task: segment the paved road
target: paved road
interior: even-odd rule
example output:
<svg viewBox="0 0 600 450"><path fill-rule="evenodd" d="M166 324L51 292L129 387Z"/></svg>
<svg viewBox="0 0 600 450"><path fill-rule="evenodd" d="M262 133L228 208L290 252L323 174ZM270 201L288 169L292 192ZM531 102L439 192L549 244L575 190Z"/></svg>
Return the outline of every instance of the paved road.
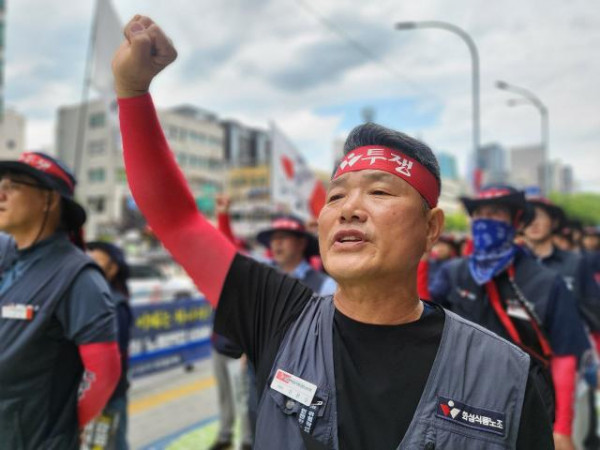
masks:
<svg viewBox="0 0 600 450"><path fill-rule="evenodd" d="M207 359L196 364L193 371L187 372L180 368L141 378L134 379L130 391L129 420L129 441L133 449L146 448L152 444L151 448L167 448L167 442L196 424L213 422L218 414L216 386L212 374L212 367L211 360Z"/></svg>
<svg viewBox="0 0 600 450"><path fill-rule="evenodd" d="M214 442L218 429L218 412L216 383L212 374L212 360L208 358L196 363L193 372L179 368L140 378L134 379L130 390L129 415L129 441L132 449L155 450L205 450ZM239 361L233 361L230 365L230 374L235 380L239 375ZM233 387L239 386L234 380Z"/></svg>

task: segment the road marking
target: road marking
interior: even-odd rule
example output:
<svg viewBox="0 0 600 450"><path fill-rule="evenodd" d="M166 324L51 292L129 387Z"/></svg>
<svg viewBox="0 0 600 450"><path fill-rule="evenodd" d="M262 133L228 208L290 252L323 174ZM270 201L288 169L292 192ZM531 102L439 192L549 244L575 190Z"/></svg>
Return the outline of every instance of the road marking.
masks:
<svg viewBox="0 0 600 450"><path fill-rule="evenodd" d="M128 409L129 415L135 415L160 406L165 403L176 400L183 397L215 386L216 382L213 377L210 377L192 382L185 385L142 398L138 400L130 402Z"/></svg>

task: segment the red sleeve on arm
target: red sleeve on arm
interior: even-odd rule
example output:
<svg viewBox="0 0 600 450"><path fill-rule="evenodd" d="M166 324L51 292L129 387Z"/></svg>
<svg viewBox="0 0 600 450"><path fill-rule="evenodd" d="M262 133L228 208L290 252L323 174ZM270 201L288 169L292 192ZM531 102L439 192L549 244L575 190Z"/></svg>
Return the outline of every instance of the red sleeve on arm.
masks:
<svg viewBox="0 0 600 450"><path fill-rule="evenodd" d="M183 267L214 307L216 307L226 276L236 251L234 246L199 213L193 196L179 168L164 136L150 94L119 100L119 110L126 171L129 184L135 200L154 232L174 258Z"/></svg>
<svg viewBox="0 0 600 450"><path fill-rule="evenodd" d="M230 218L229 214L221 213L217 213L217 222L219 231L224 234L231 243L235 245L236 241L232 231L230 222Z"/></svg>
<svg viewBox="0 0 600 450"><path fill-rule="evenodd" d="M600 332L595 332L591 333L595 348L597 354L600 355Z"/></svg>
<svg viewBox="0 0 600 450"><path fill-rule="evenodd" d="M100 413L113 393L121 374L121 364L120 355L117 342L105 342L101 343L84 344L78 347L85 371L80 388L78 407L78 416L80 429Z"/></svg>
<svg viewBox="0 0 600 450"><path fill-rule="evenodd" d="M429 291L428 282L428 278L429 264L428 260L423 260L422 258L419 262L417 273L417 286L418 294L420 298L426 300L430 300L431 296Z"/></svg>
<svg viewBox="0 0 600 450"><path fill-rule="evenodd" d="M551 361L551 369L555 392L556 401L555 414L554 432L565 435L570 436L572 432L572 428L574 413L573 407L576 379L576 373L577 361L575 356L571 355L565 356L554 356Z"/></svg>

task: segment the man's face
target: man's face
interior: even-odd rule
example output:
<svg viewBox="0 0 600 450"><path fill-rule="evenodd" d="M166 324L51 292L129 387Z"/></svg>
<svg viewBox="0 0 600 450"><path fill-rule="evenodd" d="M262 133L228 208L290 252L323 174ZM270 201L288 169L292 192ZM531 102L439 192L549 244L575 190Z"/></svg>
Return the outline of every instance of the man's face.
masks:
<svg viewBox="0 0 600 450"><path fill-rule="evenodd" d="M485 204L478 207L473 211L472 216L472 220L481 219L487 219L494 220L507 223L508 225L512 224L512 220L511 213L510 209L506 206L494 204Z"/></svg>
<svg viewBox="0 0 600 450"><path fill-rule="evenodd" d="M542 208L535 206L535 218L524 231L525 236L527 240L534 242L544 241L551 237L553 228L553 221L550 215Z"/></svg>
<svg viewBox="0 0 600 450"><path fill-rule="evenodd" d="M19 174L5 174L0 177L0 230L10 234L21 233L32 229L35 227L40 227L43 222L46 211L49 206L49 191L41 188L35 187L38 183L33 178Z"/></svg>
<svg viewBox="0 0 600 450"><path fill-rule="evenodd" d="M564 251L570 251L574 248L572 244L569 240L562 236L558 235L554 235L553 238L553 244L560 249Z"/></svg>
<svg viewBox="0 0 600 450"><path fill-rule="evenodd" d="M382 171L372 170L364 170L344 174L331 183L327 197L327 201L319 216L319 241L321 256L327 272L338 282L368 280L389 277L400 278L401 274L416 270L419 260L427 249L428 218L429 212L425 211L422 198L418 192L401 178Z"/></svg>
<svg viewBox="0 0 600 450"><path fill-rule="evenodd" d="M600 239L598 235L586 234L588 235L584 235L582 240L582 244L585 249L589 251L596 251L599 249Z"/></svg>
<svg viewBox="0 0 600 450"><path fill-rule="evenodd" d="M432 258L438 261L444 261L454 256L454 250L452 246L447 242L441 241L437 241L434 245L431 251Z"/></svg>
<svg viewBox="0 0 600 450"><path fill-rule="evenodd" d="M278 266L285 267L292 263L299 263L303 256L304 251L307 245L306 238L297 235L291 232L283 231L276 231L271 235L270 248L274 262L276 262Z"/></svg>
<svg viewBox="0 0 600 450"><path fill-rule="evenodd" d="M115 264L107 253L99 249L89 250L88 253L89 255L103 271L105 275L107 280L112 281L112 280L118 271L118 266Z"/></svg>

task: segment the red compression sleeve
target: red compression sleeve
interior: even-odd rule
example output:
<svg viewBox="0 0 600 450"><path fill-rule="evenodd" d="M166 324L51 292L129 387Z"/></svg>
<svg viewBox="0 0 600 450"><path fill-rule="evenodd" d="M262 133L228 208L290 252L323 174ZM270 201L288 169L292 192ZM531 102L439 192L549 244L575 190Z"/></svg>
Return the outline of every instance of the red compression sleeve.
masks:
<svg viewBox="0 0 600 450"><path fill-rule="evenodd" d="M80 429L100 413L113 393L121 374L121 362L119 350L117 342L104 342L102 343L96 343L80 345L78 348L85 370L80 389L78 405L78 416Z"/></svg>
<svg viewBox="0 0 600 450"><path fill-rule="evenodd" d="M214 307L216 307L226 276L236 251L234 246L199 213L193 196L179 168L164 136L150 94L119 100L119 111L125 163L128 181L135 200L154 232L174 258L183 267Z"/></svg>
<svg viewBox="0 0 600 450"><path fill-rule="evenodd" d="M428 285L428 281L429 261L421 259L419 262L417 273L417 286L418 294L420 298L426 300L430 300L431 298Z"/></svg>
<svg viewBox="0 0 600 450"><path fill-rule="evenodd" d="M591 333L595 348L597 354L600 355L600 332L595 332Z"/></svg>
<svg viewBox="0 0 600 450"><path fill-rule="evenodd" d="M570 436L572 432L572 427L574 414L574 410L573 406L575 389L577 360L575 356L571 355L565 356L554 356L551 361L551 369L555 392L556 403L555 408L555 415L554 432L565 435Z"/></svg>
<svg viewBox="0 0 600 450"><path fill-rule="evenodd" d="M235 245L235 238L232 229L231 230L230 218L229 214L223 213L217 213L217 222L219 231L225 235L231 243Z"/></svg>

